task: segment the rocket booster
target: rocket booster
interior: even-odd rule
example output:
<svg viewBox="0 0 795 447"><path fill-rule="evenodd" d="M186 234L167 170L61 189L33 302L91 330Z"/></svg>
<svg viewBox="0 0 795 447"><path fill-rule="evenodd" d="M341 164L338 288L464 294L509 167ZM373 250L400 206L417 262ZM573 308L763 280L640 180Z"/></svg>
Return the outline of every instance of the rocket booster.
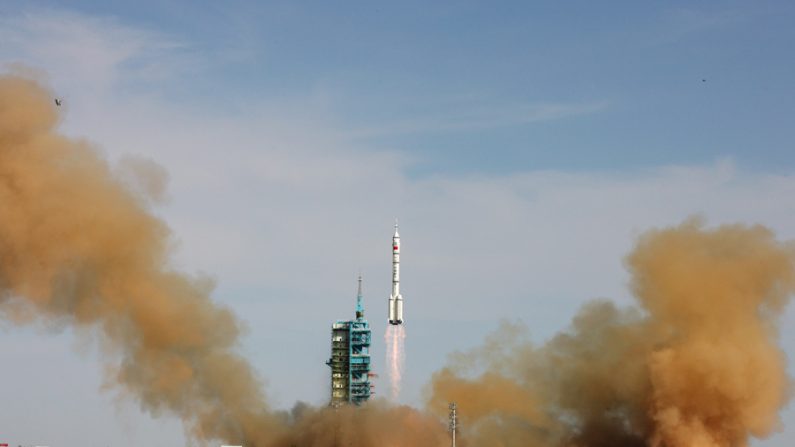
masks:
<svg viewBox="0 0 795 447"><path fill-rule="evenodd" d="M403 323L403 300L400 294L399 280L400 272L399 266L400 262L400 237L398 231L398 225L396 221L395 226L395 231L392 240L392 273L392 290L388 304L388 322L392 325L399 325Z"/></svg>

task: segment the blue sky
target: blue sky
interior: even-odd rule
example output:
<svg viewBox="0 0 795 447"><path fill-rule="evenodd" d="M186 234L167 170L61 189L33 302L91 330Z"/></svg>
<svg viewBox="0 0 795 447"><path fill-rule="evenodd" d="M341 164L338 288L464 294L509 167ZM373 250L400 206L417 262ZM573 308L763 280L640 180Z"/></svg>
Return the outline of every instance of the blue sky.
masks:
<svg viewBox="0 0 795 447"><path fill-rule="evenodd" d="M46 80L64 99L62 131L95 142L112 161L131 153L155 160L170 172L169 200L155 210L173 229L178 245L173 264L187 271L208 273L218 283L216 299L240 314L250 327L241 347L264 378L277 407L288 408L298 399L320 404L327 398L328 324L353 312L357 272L364 272L366 306L376 334L382 332L389 288L391 226L396 216L402 221L408 365L403 402L421 405L423 385L449 352L474 346L504 318L521 318L539 343L565 327L582 302L600 296L631 304L622 259L642 231L701 215L708 223L739 222L767 224L783 239L795 239L795 219L788 207L795 192L795 111L794 6L789 2L522 2L391 3L204 2L5 2L0 5L0 62L8 71L23 71ZM0 410L0 432L12 433L14 442L76 445L90 440L118 445L172 445L184 442L180 425L166 414L153 418L111 392L102 392L102 358L83 335L45 324L24 329L0 325L0 347L5 363L19 365L4 383L23 379L34 388L0 388L18 407ZM758 445L782 447L795 440L795 414L789 409L782 434ZM795 312L784 315L782 339L793 369ZM292 370L279 367L284 352L292 352ZM100 421L89 437L79 429L88 421ZM473 259L456 256L463 240Z"/></svg>
<svg viewBox="0 0 795 447"><path fill-rule="evenodd" d="M652 5L633 2L550 2L446 3L430 6L420 2L346 4L279 2L182 4L178 2L152 2L127 6L102 2L69 2L68 10L159 33L177 47L173 52L193 64L181 76L161 84L169 98L187 103L205 101L236 111L254 102L313 97L326 103L338 126L362 138L368 146L396 148L418 157L415 173L504 171L531 169L618 169L690 162L707 163L728 155L754 169L774 169L795 162L788 145L795 131L787 123L795 104L791 80L795 74L790 49L795 33L790 25L795 7L787 2L667 2ZM64 7L46 2L6 2L4 15ZM133 81L129 88L153 88Z"/></svg>

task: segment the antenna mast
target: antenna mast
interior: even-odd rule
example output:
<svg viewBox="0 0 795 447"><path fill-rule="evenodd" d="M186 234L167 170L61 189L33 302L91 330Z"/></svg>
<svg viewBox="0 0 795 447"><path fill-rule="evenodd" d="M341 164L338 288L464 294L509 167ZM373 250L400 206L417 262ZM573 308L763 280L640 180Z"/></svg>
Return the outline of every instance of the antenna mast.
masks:
<svg viewBox="0 0 795 447"><path fill-rule="evenodd" d="M364 308L363 304L362 283L362 277L361 272L358 277L357 301L356 306L356 320L360 320L364 318Z"/></svg>
<svg viewBox="0 0 795 447"><path fill-rule="evenodd" d="M456 403L452 401L449 405L449 428L451 435L451 446L454 447L456 446L457 416L456 413Z"/></svg>

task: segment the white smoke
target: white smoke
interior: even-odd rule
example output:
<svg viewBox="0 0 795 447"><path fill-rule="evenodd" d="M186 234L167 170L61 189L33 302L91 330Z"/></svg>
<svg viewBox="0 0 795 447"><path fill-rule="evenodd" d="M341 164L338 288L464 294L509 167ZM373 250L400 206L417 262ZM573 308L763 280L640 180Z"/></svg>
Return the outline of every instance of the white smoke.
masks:
<svg viewBox="0 0 795 447"><path fill-rule="evenodd" d="M404 369L405 357L404 342L406 335L404 325L388 325L385 335L386 348L386 361L389 375L390 385L390 395L392 400L396 401L399 397L401 385L402 375Z"/></svg>

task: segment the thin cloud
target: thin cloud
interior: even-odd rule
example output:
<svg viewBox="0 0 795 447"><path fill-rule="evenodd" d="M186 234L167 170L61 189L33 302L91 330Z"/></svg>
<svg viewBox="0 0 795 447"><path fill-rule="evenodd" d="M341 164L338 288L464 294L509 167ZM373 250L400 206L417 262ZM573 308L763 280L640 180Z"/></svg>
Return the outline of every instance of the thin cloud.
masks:
<svg viewBox="0 0 795 447"><path fill-rule="evenodd" d="M59 82L76 83L71 87L91 90L108 89L118 84L159 81L175 77L197 61L186 45L173 37L157 31L125 25L112 17L91 16L59 10L46 9L29 11L25 13L0 19L0 40L4 42L0 56L11 64L22 64L49 71L53 79Z"/></svg>
<svg viewBox="0 0 795 447"><path fill-rule="evenodd" d="M733 9L709 11L683 7L670 10L662 16L657 35L650 40L653 45L661 45L675 43L697 34L724 29L738 24L747 19L747 15Z"/></svg>
<svg viewBox="0 0 795 447"><path fill-rule="evenodd" d="M352 130L343 134L350 138L368 138L392 135L443 132L472 131L529 124L533 123L565 119L585 115L593 114L607 109L609 103L605 101L594 102L572 103L555 102L499 105L485 105L465 106L451 112L433 114L407 119L386 125Z"/></svg>

